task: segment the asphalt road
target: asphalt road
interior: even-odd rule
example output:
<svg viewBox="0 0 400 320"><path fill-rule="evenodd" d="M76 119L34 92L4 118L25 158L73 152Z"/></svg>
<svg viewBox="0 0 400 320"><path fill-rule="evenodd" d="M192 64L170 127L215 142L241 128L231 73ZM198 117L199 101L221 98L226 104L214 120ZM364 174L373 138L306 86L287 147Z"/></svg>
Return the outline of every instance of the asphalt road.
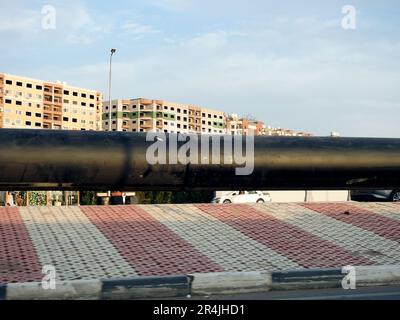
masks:
<svg viewBox="0 0 400 320"><path fill-rule="evenodd" d="M193 296L192 299L207 300L400 300L400 285L394 286L368 287L359 288L354 290L345 290L340 288L336 289L322 289L304 290L282 291L274 291L254 293L227 295L197 296Z"/></svg>

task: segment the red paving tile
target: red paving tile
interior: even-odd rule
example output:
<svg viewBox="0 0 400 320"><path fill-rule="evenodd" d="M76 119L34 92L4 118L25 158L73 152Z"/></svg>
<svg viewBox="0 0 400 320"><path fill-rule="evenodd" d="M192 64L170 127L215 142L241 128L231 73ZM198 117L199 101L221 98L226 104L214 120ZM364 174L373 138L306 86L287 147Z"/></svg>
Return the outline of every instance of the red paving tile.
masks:
<svg viewBox="0 0 400 320"><path fill-rule="evenodd" d="M216 264L162 224L140 207L136 206L120 206L104 207L86 206L80 208L108 239L125 259L135 270L140 276L155 275L166 275L199 272L216 272L223 271L221 267Z"/></svg>
<svg viewBox="0 0 400 320"><path fill-rule="evenodd" d="M340 221L351 224L374 233L391 240L400 242L400 221L383 216L357 206L349 204L341 203L304 203L303 206L312 210L323 214Z"/></svg>
<svg viewBox="0 0 400 320"><path fill-rule="evenodd" d="M17 208L12 208L2 207L0 210L0 283L22 282L37 281L42 280L41 266L34 247L27 230L19 213Z"/></svg>
<svg viewBox="0 0 400 320"><path fill-rule="evenodd" d="M340 267L346 265L367 265L374 264L370 261L360 257L356 257L349 252L342 248L309 233L273 217L273 216L261 212L249 206L243 205L213 205L205 204L196 206L203 211L217 218L221 221L233 227L253 239L276 251L302 266L306 268L323 268Z"/></svg>

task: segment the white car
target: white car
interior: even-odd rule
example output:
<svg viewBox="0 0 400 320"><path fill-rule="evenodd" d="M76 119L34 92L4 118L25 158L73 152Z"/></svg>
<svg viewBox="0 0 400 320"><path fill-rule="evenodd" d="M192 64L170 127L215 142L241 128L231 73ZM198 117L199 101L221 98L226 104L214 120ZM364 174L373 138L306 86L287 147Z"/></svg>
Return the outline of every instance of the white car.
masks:
<svg viewBox="0 0 400 320"><path fill-rule="evenodd" d="M221 203L225 204L234 203L260 203L271 202L271 198L269 194L259 191L234 191L230 193L219 197L215 197L212 201L212 203Z"/></svg>

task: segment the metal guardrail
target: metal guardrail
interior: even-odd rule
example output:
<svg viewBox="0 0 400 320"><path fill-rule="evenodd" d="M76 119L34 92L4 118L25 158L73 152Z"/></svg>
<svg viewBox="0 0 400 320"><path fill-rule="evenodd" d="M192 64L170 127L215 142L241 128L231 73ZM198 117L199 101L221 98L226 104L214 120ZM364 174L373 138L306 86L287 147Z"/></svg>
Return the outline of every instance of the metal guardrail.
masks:
<svg viewBox="0 0 400 320"><path fill-rule="evenodd" d="M309 137L276 137L260 136L254 137L254 169L250 175L236 175L237 163L199 164L149 164L146 158L146 153L154 141L146 141L146 133L68 131L0 129L0 190L180 190L308 190L373 189L394 189L400 187L400 139ZM209 136L211 145L211 137L221 142L220 154L223 158L225 151L224 146L230 144L223 141L223 136ZM177 135L167 134L164 143L174 139ZM185 142L178 142L179 149ZM199 160L205 158L199 153ZM243 138L243 146L247 143Z"/></svg>

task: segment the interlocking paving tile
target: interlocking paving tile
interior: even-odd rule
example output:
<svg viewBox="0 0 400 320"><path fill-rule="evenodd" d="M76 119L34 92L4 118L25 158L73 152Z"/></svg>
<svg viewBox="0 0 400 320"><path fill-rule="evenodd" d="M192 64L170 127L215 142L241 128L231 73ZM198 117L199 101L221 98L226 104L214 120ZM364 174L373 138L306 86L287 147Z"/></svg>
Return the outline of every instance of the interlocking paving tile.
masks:
<svg viewBox="0 0 400 320"><path fill-rule="evenodd" d="M201 252L222 267L226 271L249 271L266 270L289 269L297 269L301 266L278 253L250 238L228 225L222 222L192 205L155 205L153 206L142 206L147 212Z"/></svg>
<svg viewBox="0 0 400 320"><path fill-rule="evenodd" d="M57 279L62 280L91 279L126 276L136 276L135 270L121 257L117 251L106 238L89 220L81 211L78 207L21 207L19 210L31 237L42 265L53 265L56 269Z"/></svg>
<svg viewBox="0 0 400 320"><path fill-rule="evenodd" d="M94 224L102 231L118 250L123 257L130 263L141 276L150 275L159 275L182 274L189 272L213 272L222 271L222 268L162 224L143 209L143 206L113 206L111 207L82 207L82 209Z"/></svg>
<svg viewBox="0 0 400 320"><path fill-rule="evenodd" d="M372 232L335 219L319 213L297 204L289 204L279 204L257 205L257 209L272 215L277 218L309 232L317 236L346 249L351 252L354 256L364 258L366 262L360 261L360 264L370 264L370 261L377 265L390 264L400 264L400 245L396 242L380 236Z"/></svg>
<svg viewBox="0 0 400 320"><path fill-rule="evenodd" d="M340 203L304 203L303 206L310 209L321 213L340 221L345 222L372 232L388 239L399 242L400 240L400 221L380 215L352 204Z"/></svg>
<svg viewBox="0 0 400 320"><path fill-rule="evenodd" d="M352 205L368 210L372 211L377 214L379 214L391 219L400 220L400 216L399 207L396 203L382 202L378 203L374 203L368 202L369 203L361 202L353 202Z"/></svg>
<svg viewBox="0 0 400 320"><path fill-rule="evenodd" d="M354 256L346 250L312 234L276 218L269 214L262 213L250 206L230 204L232 205L197 205L200 209L239 230L248 236L289 258L305 268L329 268L341 265L351 264L355 265L364 260Z"/></svg>
<svg viewBox="0 0 400 320"><path fill-rule="evenodd" d="M41 267L34 247L22 219L18 212L17 208L2 207L0 210L0 283L39 281L43 276L41 272Z"/></svg>
<svg viewBox="0 0 400 320"><path fill-rule="evenodd" d="M400 204L382 203L315 203L310 208L304 204L202 205L183 205L84 207L58 207L0 208L0 282L15 282L38 281L42 279L41 269L43 265L54 265L57 269L58 280L181 274L196 272L203 272L336 267L347 265L396 264L400 262L399 226Z"/></svg>

